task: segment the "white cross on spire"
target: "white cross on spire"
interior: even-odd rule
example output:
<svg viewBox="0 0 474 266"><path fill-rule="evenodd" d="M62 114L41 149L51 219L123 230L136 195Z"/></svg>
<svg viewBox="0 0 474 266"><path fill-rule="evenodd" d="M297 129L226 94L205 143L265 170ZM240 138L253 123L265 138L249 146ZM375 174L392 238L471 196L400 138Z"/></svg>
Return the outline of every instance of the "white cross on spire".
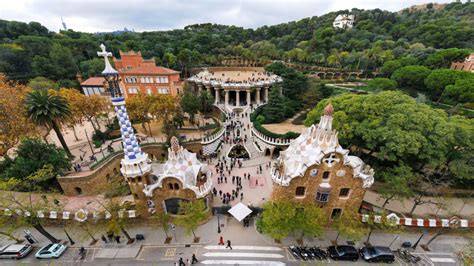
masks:
<svg viewBox="0 0 474 266"><path fill-rule="evenodd" d="M108 57L112 57L112 53L106 51L106 48L104 44L101 44L100 47L102 51L98 51L97 54L99 56L104 57L105 63L105 68L102 72L102 74L116 74L118 73L111 65L108 59Z"/></svg>

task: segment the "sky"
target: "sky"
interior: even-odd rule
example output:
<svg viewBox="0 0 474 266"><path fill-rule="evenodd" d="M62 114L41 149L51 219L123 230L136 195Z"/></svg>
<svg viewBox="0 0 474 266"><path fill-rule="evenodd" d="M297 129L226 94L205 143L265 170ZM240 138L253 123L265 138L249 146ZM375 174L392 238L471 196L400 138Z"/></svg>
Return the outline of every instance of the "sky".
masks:
<svg viewBox="0 0 474 266"><path fill-rule="evenodd" d="M140 0L136 1L110 0L93 1L89 0L0 0L0 19L28 22L33 21L39 22L52 31L58 31L61 27L61 16L66 23L68 28L78 31L89 32L99 32L120 30L125 27L139 31L144 31L180 29L187 25L202 23L214 23L228 25L234 25L247 28L255 28L265 25L272 25L314 16L319 16L329 12L353 8L366 9L373 9L378 8L391 11L397 11L410 6L430 2L429 0L324 0L220 0ZM436 3L443 3L452 2L452 0L437 0Z"/></svg>

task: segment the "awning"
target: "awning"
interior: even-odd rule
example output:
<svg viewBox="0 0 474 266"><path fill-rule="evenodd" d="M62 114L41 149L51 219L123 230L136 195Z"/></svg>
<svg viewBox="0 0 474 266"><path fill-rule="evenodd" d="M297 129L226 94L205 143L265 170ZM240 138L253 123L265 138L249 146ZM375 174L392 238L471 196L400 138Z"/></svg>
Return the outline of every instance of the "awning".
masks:
<svg viewBox="0 0 474 266"><path fill-rule="evenodd" d="M245 205L239 202L239 203L232 207L228 212L235 218L240 222L241 221L251 213L252 213L252 210L250 209Z"/></svg>

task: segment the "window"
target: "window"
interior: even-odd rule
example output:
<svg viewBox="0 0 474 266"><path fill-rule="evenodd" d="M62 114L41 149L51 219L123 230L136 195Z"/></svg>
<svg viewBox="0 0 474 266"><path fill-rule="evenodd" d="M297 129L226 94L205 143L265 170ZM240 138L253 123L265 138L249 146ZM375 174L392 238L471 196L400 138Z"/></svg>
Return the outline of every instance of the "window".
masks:
<svg viewBox="0 0 474 266"><path fill-rule="evenodd" d="M141 83L145 83L145 78L143 77L140 78Z"/></svg>
<svg viewBox="0 0 474 266"><path fill-rule="evenodd" d="M150 95L152 94L152 92L151 88L147 88L147 94Z"/></svg>
<svg viewBox="0 0 474 266"><path fill-rule="evenodd" d="M138 92L138 88L136 87L129 87L128 89L128 93L131 94L137 94Z"/></svg>
<svg viewBox="0 0 474 266"><path fill-rule="evenodd" d="M296 190L296 196L300 196L300 197L305 195L305 187L297 187Z"/></svg>
<svg viewBox="0 0 474 266"><path fill-rule="evenodd" d="M168 83L168 77L164 76L159 76L161 77L157 77L156 80L157 83Z"/></svg>
<svg viewBox="0 0 474 266"><path fill-rule="evenodd" d="M169 183L168 186L170 190L173 190L173 184Z"/></svg>
<svg viewBox="0 0 474 266"><path fill-rule="evenodd" d="M327 171L323 172L323 174L322 179L325 180L329 179L330 175L330 172L328 171Z"/></svg>
<svg viewBox="0 0 474 266"><path fill-rule="evenodd" d="M174 183L174 188L175 190L179 190L179 184L178 183Z"/></svg>
<svg viewBox="0 0 474 266"><path fill-rule="evenodd" d="M329 200L330 192L317 192L316 197L316 201L321 202L328 202Z"/></svg>
<svg viewBox="0 0 474 266"><path fill-rule="evenodd" d="M348 197L349 195L350 189L348 188L341 188L340 190L339 197Z"/></svg>
<svg viewBox="0 0 474 266"><path fill-rule="evenodd" d="M342 211L342 209L338 208L334 208L332 211L331 215L331 219L333 220L337 218L341 215Z"/></svg>
<svg viewBox="0 0 474 266"><path fill-rule="evenodd" d="M158 93L161 94L169 94L169 89L167 88L158 88Z"/></svg>

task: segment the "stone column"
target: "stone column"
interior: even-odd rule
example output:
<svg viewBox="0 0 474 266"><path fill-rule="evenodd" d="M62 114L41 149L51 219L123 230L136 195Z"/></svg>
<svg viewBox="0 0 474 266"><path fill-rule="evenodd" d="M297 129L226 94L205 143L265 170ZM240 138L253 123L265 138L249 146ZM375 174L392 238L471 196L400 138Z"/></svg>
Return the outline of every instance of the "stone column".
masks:
<svg viewBox="0 0 474 266"><path fill-rule="evenodd" d="M211 86L209 85L204 87L206 87L206 92L210 93L211 91Z"/></svg>
<svg viewBox="0 0 474 266"><path fill-rule="evenodd" d="M264 89L264 100L267 104L268 100L268 89L270 88L266 87Z"/></svg>
<svg viewBox="0 0 474 266"><path fill-rule="evenodd" d="M197 84L198 88L198 93L200 94L202 92L203 86L202 84Z"/></svg>
<svg viewBox="0 0 474 266"><path fill-rule="evenodd" d="M246 100L247 102L247 104L245 105L249 106L251 102L251 93L249 88L246 92L247 94Z"/></svg>
<svg viewBox="0 0 474 266"><path fill-rule="evenodd" d="M260 105L260 94L261 88L257 87L256 90L256 101L257 105Z"/></svg>
<svg viewBox="0 0 474 266"><path fill-rule="evenodd" d="M225 106L228 106L229 104L229 91L227 90L225 90Z"/></svg>
<svg viewBox="0 0 474 266"><path fill-rule="evenodd" d="M240 106L240 91L238 90L236 90L236 106Z"/></svg>
<svg viewBox="0 0 474 266"><path fill-rule="evenodd" d="M220 97L219 90L221 89L216 87L215 90L215 103L216 105L220 103Z"/></svg>

